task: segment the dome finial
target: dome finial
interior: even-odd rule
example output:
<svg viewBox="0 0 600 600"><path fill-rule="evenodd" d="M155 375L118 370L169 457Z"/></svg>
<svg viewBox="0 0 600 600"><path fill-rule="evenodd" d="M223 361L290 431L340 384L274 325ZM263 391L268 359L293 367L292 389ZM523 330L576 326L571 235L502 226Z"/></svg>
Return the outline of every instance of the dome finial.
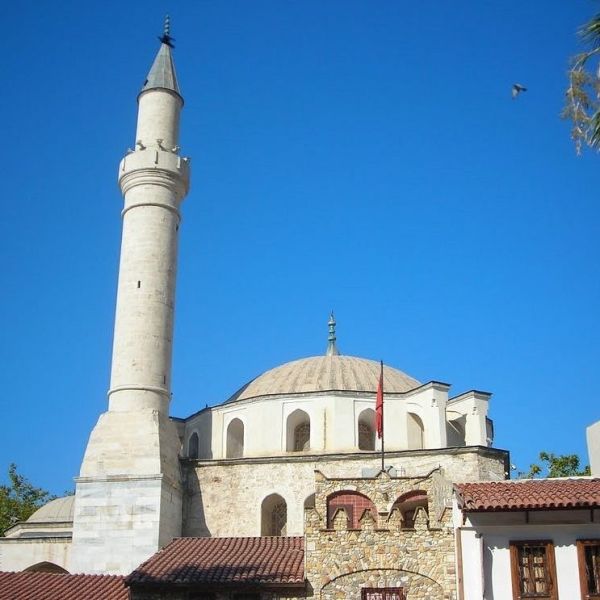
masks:
<svg viewBox="0 0 600 600"><path fill-rule="evenodd" d="M328 323L329 330L327 351L326 352L326 356L335 356L340 355L336 345L336 321L332 310L330 316Z"/></svg>
<svg viewBox="0 0 600 600"><path fill-rule="evenodd" d="M169 14L165 15L163 35L158 38L164 44L174 49L173 41L175 39L171 37L170 32L170 19Z"/></svg>

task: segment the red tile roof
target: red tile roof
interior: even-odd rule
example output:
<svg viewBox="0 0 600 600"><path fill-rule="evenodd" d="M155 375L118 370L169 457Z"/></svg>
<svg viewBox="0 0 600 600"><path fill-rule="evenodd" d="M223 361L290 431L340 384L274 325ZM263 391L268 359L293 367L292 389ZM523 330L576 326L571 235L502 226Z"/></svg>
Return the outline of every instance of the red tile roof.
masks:
<svg viewBox="0 0 600 600"><path fill-rule="evenodd" d="M129 594L124 584L124 578L119 576L99 575L78 575L37 572L0 572L0 600L128 600Z"/></svg>
<svg viewBox="0 0 600 600"><path fill-rule="evenodd" d="M177 538L127 576L125 585L152 584L175 584L213 586L237 586L304 587L304 541L302 537L231 537L229 538Z"/></svg>
<svg viewBox="0 0 600 600"><path fill-rule="evenodd" d="M573 478L569 479L522 480L508 481L468 483L454 485L460 509L467 511L492 511L538 509L591 508L600 507L600 479Z"/></svg>

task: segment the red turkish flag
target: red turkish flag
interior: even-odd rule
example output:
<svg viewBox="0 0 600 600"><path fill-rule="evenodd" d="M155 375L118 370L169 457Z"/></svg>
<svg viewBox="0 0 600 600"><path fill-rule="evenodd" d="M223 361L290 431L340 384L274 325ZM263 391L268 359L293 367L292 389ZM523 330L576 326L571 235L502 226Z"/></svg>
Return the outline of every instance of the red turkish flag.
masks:
<svg viewBox="0 0 600 600"><path fill-rule="evenodd" d="M375 427L377 434L378 438L382 439L383 435L383 363L381 360L381 367L379 381L378 385L376 398L375 419Z"/></svg>

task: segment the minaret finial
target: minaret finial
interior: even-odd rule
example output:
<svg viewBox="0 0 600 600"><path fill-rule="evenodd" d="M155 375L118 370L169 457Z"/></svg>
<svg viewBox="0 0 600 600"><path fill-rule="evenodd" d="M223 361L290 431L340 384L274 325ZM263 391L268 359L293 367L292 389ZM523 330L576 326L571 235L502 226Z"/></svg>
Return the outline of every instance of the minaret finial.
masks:
<svg viewBox="0 0 600 600"><path fill-rule="evenodd" d="M175 39L171 37L170 32L170 19L169 14L165 15L163 35L158 38L164 44L174 49L173 41Z"/></svg>
<svg viewBox="0 0 600 600"><path fill-rule="evenodd" d="M336 321L332 310L330 316L328 323L329 330L327 351L326 352L326 356L335 356L340 355L336 345Z"/></svg>

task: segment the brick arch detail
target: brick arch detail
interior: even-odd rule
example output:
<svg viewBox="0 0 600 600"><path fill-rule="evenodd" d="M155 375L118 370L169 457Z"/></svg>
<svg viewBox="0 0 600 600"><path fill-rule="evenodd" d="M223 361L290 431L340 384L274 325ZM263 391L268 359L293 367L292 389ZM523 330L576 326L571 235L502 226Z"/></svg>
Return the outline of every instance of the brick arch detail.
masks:
<svg viewBox="0 0 600 600"><path fill-rule="evenodd" d="M366 495L356 491L350 490L342 490L330 494L327 498L327 527L331 528L334 515L340 507L345 509L348 521L348 529L360 529L360 520L366 510L370 510L374 518L377 519L377 510L373 501Z"/></svg>

